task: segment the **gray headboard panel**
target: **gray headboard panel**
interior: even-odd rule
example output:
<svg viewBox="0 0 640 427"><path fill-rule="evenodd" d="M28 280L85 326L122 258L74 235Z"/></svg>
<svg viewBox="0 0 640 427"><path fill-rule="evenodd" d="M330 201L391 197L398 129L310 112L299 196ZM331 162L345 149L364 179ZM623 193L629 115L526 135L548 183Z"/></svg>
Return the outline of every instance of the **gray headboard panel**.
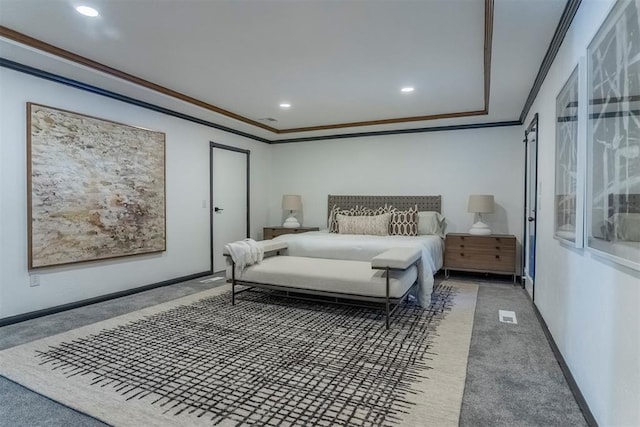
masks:
<svg viewBox="0 0 640 427"><path fill-rule="evenodd" d="M369 196L347 195L328 195L328 208L327 217L335 204L342 209L350 209L356 206L362 206L370 208L377 208L389 204L399 209L404 210L411 208L417 205L419 211L436 211L441 213L441 196Z"/></svg>

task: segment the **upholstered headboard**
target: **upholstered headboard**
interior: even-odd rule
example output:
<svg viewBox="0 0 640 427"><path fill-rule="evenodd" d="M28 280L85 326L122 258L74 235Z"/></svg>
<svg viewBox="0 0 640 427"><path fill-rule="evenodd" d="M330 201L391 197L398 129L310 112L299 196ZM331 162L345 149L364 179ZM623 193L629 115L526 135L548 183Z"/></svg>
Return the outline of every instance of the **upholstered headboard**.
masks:
<svg viewBox="0 0 640 427"><path fill-rule="evenodd" d="M328 217L334 205L336 205L342 209L350 209L358 206L362 206L375 209L386 204L392 205L397 208L403 210L411 208L417 205L419 211L436 211L441 213L441 196L370 196L348 195L328 195L328 210L327 215Z"/></svg>
<svg viewBox="0 0 640 427"><path fill-rule="evenodd" d="M640 194L609 194L608 203L609 217L617 213L640 213Z"/></svg>

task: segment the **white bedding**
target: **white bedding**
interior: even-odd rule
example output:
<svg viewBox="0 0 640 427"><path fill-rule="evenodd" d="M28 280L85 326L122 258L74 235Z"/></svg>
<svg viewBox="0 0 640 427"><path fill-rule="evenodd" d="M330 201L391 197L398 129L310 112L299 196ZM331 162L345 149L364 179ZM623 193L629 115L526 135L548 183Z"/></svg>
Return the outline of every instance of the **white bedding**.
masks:
<svg viewBox="0 0 640 427"><path fill-rule="evenodd" d="M383 236L357 235L330 233L326 230L294 234L281 235L275 238L276 241L284 241L288 243L288 255L294 256L349 260L364 261L369 261L375 256L391 248L398 247L416 247L420 249L422 254L422 261L418 266L418 291L416 295L421 306L425 308L429 305L434 282L433 275L443 266L444 240L438 236L432 235L406 236Z"/></svg>

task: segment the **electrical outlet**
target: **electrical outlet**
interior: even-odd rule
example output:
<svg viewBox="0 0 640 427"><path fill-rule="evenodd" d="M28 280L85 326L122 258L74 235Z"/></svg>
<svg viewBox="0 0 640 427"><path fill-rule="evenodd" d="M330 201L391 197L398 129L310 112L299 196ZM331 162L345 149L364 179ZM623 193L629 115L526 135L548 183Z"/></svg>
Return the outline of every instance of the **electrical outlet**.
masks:
<svg viewBox="0 0 640 427"><path fill-rule="evenodd" d="M30 275L30 279L29 283L30 287L33 287L40 286L40 276L38 275Z"/></svg>

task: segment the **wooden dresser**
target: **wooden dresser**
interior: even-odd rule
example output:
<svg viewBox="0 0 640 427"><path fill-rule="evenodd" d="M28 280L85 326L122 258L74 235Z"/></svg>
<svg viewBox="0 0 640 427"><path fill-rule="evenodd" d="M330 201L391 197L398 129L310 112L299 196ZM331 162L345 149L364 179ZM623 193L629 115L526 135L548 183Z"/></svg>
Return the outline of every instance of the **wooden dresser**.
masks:
<svg viewBox="0 0 640 427"><path fill-rule="evenodd" d="M444 270L447 278L450 270L503 274L513 275L514 284L516 279L516 238L512 235L500 235L494 234L486 236L471 235L464 233L450 233L446 235L445 248Z"/></svg>
<svg viewBox="0 0 640 427"><path fill-rule="evenodd" d="M307 227L287 228L279 226L274 227L263 227L263 239L266 240L272 239L278 236L286 234L294 234L306 232L311 231L317 231L320 229L317 227Z"/></svg>

